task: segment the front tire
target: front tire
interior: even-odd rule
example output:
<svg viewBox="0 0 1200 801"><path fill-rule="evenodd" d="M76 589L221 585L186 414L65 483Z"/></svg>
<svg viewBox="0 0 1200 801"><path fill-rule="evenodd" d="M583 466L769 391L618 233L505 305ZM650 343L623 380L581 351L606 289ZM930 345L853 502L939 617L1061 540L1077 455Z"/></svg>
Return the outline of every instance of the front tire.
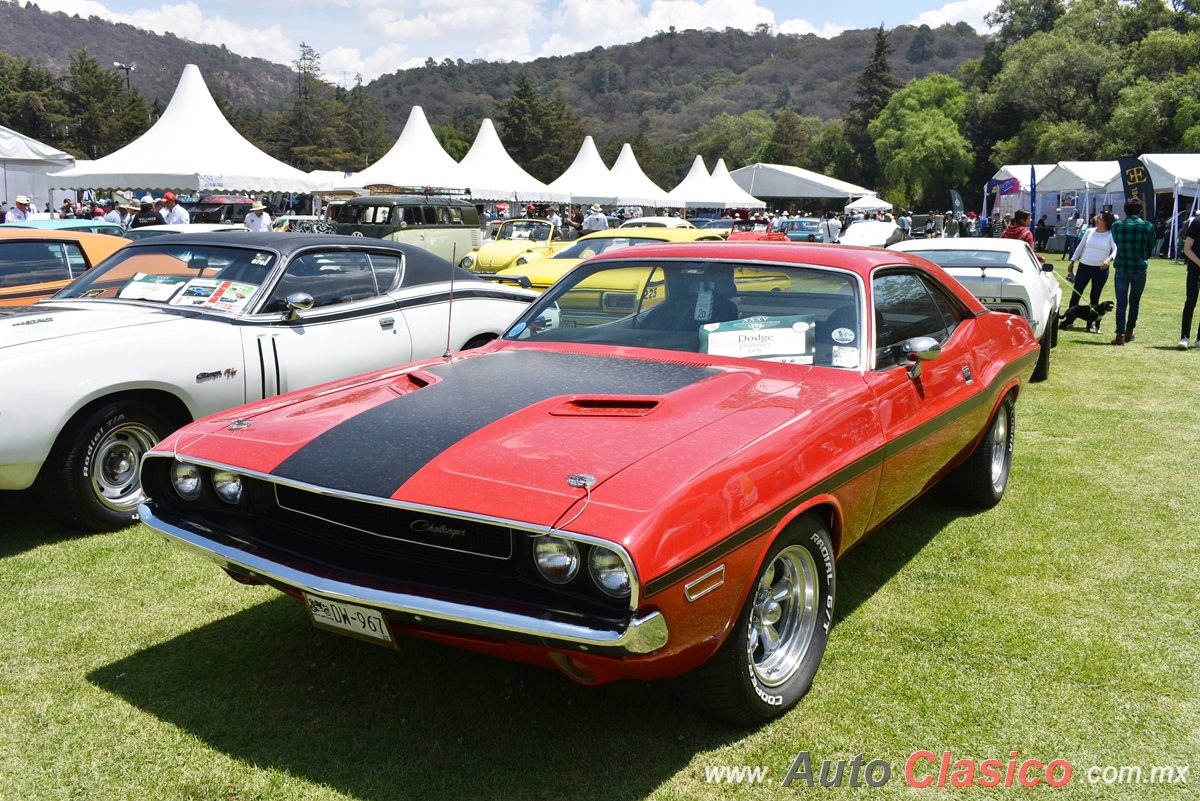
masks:
<svg viewBox="0 0 1200 801"><path fill-rule="evenodd" d="M985 509L991 508L998 504L1004 495L1010 475L1015 434L1015 398L1010 392L1002 401L989 425L987 432L966 461L947 476L945 485L949 492L949 496L967 505Z"/></svg>
<svg viewBox="0 0 1200 801"><path fill-rule="evenodd" d="M823 656L833 619L836 580L833 547L825 525L815 514L805 514L796 519L771 546L745 603L724 643L708 662L680 679L686 694L702 712L741 726L758 725L785 714L808 691Z"/></svg>
<svg viewBox="0 0 1200 801"><path fill-rule="evenodd" d="M69 525L91 531L111 531L134 524L139 520L137 505L145 497L140 485L139 470L141 457L174 428L160 411L148 403L134 400L116 400L103 405L79 417L64 429L48 458L38 482L39 494L47 511Z"/></svg>

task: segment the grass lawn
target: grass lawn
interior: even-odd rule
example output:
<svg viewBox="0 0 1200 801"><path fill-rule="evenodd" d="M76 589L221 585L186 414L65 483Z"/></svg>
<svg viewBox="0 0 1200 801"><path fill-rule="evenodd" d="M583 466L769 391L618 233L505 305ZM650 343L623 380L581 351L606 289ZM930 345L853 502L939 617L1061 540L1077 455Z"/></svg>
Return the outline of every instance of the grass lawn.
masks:
<svg viewBox="0 0 1200 801"><path fill-rule="evenodd" d="M1184 268L1159 260L1152 265L1135 344L1109 347L1115 320L1106 318L1104 336L1063 331L1049 381L1028 387L1018 404L1015 468L1005 501L987 513L966 515L930 494L839 563L838 623L811 693L785 718L750 733L710 722L674 701L665 688L635 682L583 688L557 673L407 640L398 653L311 628L300 604L269 589L238 586L209 564L175 550L142 525L108 535L82 536L47 523L27 493L0 494L0 799L237 799L655 799L895 796L942 798L1001 793L1066 798L1196 798L1200 771L1200 351L1177 352ZM910 789L903 781L904 761L917 750L952 751L955 759L1068 759L1076 774L1062 789ZM882 759L891 764L892 779L880 789L779 786L799 750L821 759ZM1088 784L1088 767L1190 765L1188 786ZM706 767L763 765L771 782L750 787L706 781Z"/></svg>

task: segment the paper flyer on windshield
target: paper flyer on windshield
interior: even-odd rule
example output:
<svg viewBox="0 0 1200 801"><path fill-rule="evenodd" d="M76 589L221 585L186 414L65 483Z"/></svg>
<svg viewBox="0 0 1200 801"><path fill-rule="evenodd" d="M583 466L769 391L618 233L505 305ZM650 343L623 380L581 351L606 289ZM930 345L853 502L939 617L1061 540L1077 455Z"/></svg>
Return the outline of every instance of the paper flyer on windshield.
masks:
<svg viewBox="0 0 1200 801"><path fill-rule="evenodd" d="M812 364L815 356L815 319L813 315L795 315L791 316L758 316L726 322L707 324L700 328L700 347L702 352L714 355L759 359L798 364Z"/></svg>
<svg viewBox="0 0 1200 801"><path fill-rule="evenodd" d="M119 299L166 302L170 301L189 279L185 276L166 276L137 273L121 288L118 294Z"/></svg>
<svg viewBox="0 0 1200 801"><path fill-rule="evenodd" d="M171 301L171 305L195 306L224 311L238 312L244 309L257 289L256 285L212 279L198 278L189 281L180 294Z"/></svg>

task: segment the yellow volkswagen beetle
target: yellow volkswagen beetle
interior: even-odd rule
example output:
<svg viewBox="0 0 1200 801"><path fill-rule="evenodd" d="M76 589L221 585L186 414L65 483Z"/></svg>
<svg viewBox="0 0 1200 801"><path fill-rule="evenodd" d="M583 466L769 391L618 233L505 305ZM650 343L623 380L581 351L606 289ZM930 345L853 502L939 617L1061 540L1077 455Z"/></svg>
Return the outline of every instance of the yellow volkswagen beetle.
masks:
<svg viewBox="0 0 1200 801"><path fill-rule="evenodd" d="M460 261L460 266L473 271L487 273L496 273L513 265L519 257L537 255L542 257L554 254L571 243L564 239L561 230L548 220L533 218L519 218L505 221L499 228L493 240L474 250Z"/></svg>

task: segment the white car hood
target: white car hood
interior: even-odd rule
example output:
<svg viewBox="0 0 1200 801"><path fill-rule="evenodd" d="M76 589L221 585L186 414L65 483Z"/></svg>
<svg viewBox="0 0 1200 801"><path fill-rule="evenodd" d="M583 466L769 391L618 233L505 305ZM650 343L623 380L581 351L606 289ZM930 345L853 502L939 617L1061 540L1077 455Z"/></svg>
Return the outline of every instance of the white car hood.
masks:
<svg viewBox="0 0 1200 801"><path fill-rule="evenodd" d="M102 331L166 323L177 319L178 314L136 304L116 302L67 302L40 303L26 306L0 307L0 350L21 345L72 336L95 334Z"/></svg>

